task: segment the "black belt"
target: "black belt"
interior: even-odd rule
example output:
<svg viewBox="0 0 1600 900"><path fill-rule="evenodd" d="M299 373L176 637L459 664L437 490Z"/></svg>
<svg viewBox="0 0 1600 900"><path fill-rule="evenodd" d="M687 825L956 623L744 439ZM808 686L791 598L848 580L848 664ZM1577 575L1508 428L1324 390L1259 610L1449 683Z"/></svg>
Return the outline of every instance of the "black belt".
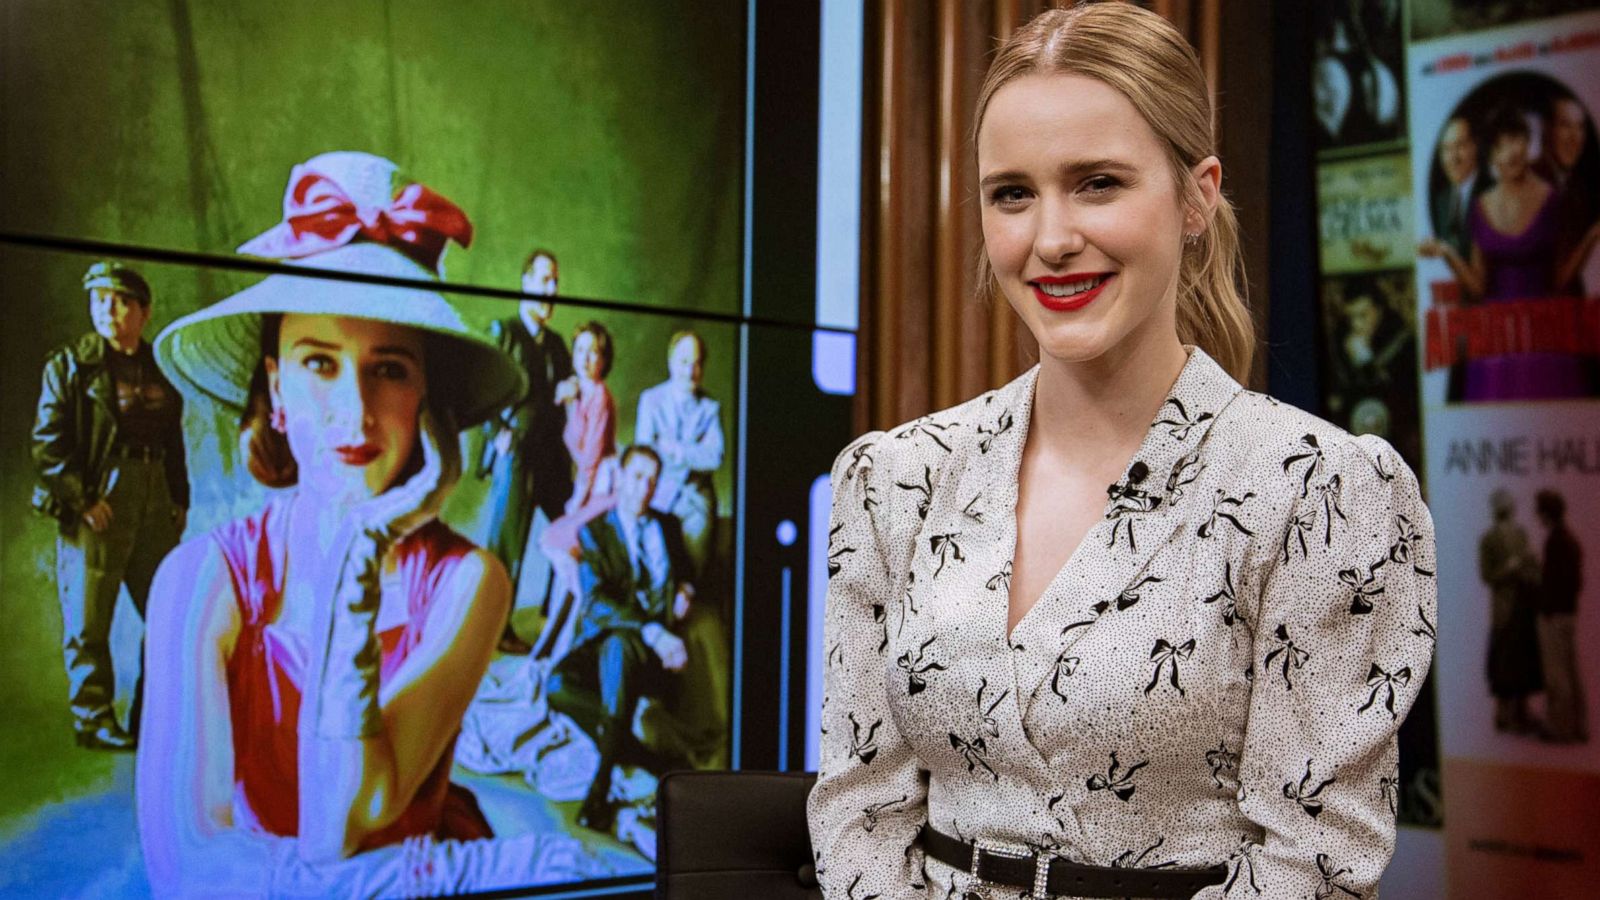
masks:
<svg viewBox="0 0 1600 900"><path fill-rule="evenodd" d="M161 447L115 444L111 450L112 455L123 458L142 460L147 462L160 461L164 459L165 449Z"/></svg>
<svg viewBox="0 0 1600 900"><path fill-rule="evenodd" d="M998 847L986 842L968 843L946 835L929 826L924 826L920 836L921 845L927 855L953 868L967 872L982 884L1026 888L1037 898L1067 896L1102 898L1136 897L1147 898L1188 898L1206 887L1222 883L1226 879L1227 867L1146 869L1110 867L1079 864L1051 854Z"/></svg>

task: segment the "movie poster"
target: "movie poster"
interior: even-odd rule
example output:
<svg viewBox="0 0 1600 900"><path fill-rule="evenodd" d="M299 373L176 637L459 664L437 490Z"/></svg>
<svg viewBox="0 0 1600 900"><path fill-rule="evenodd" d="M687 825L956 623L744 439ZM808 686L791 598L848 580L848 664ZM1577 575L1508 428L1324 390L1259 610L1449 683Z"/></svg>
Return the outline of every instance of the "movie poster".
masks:
<svg viewBox="0 0 1600 900"><path fill-rule="evenodd" d="M14 775L0 805L0 895L136 897L173 891L301 896L432 895L646 881L655 868L655 780L668 769L728 766L741 326L698 314L739 310L745 3L638 6L536 2L239 5L141 2L7 5L3 65L7 126L0 144L1 227L13 233L114 243L134 253L0 247L0 421L0 590L9 636L0 651L0 767ZM160 250L270 261L266 271L161 256ZM521 299L472 296L463 284L520 292ZM567 297L618 301L601 309Z"/></svg>
<svg viewBox="0 0 1600 900"><path fill-rule="evenodd" d="M1318 198L1321 273L1326 276L1409 266L1414 254L1409 159L1402 153L1325 162L1318 166Z"/></svg>
<svg viewBox="0 0 1600 900"><path fill-rule="evenodd" d="M1530 21L1526 18L1569 11L1574 3L1478 4L1415 3L1412 28L1419 38L1442 35L1408 47L1413 207L1418 229L1417 296L1430 505L1439 528L1440 607L1438 668L1447 814L1445 867L1451 896L1585 896L1600 870L1593 811L1600 802L1600 759L1591 730L1600 686L1600 659L1591 651L1600 637L1593 559L1600 528L1593 511L1600 506L1600 255L1600 157L1593 118L1600 105L1600 12L1572 13Z"/></svg>

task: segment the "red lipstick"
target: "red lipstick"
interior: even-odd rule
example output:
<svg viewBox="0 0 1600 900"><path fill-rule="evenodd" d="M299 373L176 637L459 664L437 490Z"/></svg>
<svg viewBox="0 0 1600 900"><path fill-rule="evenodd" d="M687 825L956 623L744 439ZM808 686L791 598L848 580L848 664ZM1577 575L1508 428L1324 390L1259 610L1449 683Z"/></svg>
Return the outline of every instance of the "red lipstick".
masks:
<svg viewBox="0 0 1600 900"><path fill-rule="evenodd" d="M1091 303L1114 278L1115 273L1103 272L1101 273L1075 273L1062 276L1046 276L1034 279L1029 282L1038 302L1047 309L1058 312L1077 310ZM1053 296L1042 289L1039 285L1075 284L1099 278L1099 283L1092 288L1066 297Z"/></svg>
<svg viewBox="0 0 1600 900"><path fill-rule="evenodd" d="M355 466L364 466L374 461L380 454L380 449L374 445L369 443L361 445L348 445L336 447L335 452L341 461L348 465Z"/></svg>

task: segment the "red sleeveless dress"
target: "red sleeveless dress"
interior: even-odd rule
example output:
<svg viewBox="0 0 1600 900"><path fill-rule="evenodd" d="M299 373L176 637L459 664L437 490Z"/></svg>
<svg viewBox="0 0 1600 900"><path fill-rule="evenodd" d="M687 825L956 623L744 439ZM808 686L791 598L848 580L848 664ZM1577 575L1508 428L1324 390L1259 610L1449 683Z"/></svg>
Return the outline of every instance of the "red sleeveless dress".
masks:
<svg viewBox="0 0 1600 900"><path fill-rule="evenodd" d="M213 533L230 573L242 626L226 667L234 753L235 813L246 818L239 826L282 836L298 834L298 722L302 683L310 655L301 638L269 627L281 609L289 502L277 497L256 514L221 526ZM435 519L403 540L396 549L399 576L409 606L405 623L380 632L381 653L380 678L389 679L421 640L427 614L441 584L475 545ZM362 849L391 844L419 835L462 840L494 836L470 791L448 782L455 742L453 738L405 811L393 823L365 840Z"/></svg>

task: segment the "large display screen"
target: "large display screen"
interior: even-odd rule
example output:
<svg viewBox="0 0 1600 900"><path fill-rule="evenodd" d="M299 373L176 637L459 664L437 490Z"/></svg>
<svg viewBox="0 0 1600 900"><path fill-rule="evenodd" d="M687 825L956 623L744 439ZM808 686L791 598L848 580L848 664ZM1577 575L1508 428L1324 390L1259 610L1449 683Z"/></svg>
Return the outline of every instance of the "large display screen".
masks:
<svg viewBox="0 0 1600 900"><path fill-rule="evenodd" d="M815 36L789 28L788 72L757 87L752 42L763 30L743 3L273 4L133 2L11 5L6 11L0 229L0 491L14 513L0 518L0 580L9 638L0 649L1 767L20 776L0 804L0 893L30 896L575 894L647 886L657 853L656 781L671 769L783 765L803 748L804 703L783 693L804 650L811 488L848 436L852 336L811 329L814 229L770 203L815 183ZM808 137L781 171L774 138ZM777 109L786 76L799 81L798 105Z"/></svg>

